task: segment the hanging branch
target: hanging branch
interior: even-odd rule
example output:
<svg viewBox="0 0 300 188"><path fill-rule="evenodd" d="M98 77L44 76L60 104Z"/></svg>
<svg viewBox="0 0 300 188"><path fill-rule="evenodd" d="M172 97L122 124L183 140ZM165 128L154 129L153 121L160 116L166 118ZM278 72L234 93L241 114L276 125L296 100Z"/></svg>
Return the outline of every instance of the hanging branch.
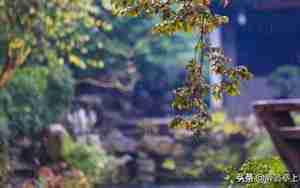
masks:
<svg viewBox="0 0 300 188"><path fill-rule="evenodd" d="M234 67L230 66L230 59L226 57L222 48L215 48L205 43L205 36L229 21L227 17L214 14L211 8L211 0L183 0L179 1L175 0L160 1L146 0L133 1L119 0L112 0L113 7L118 15L135 16L143 15L158 17L161 21L153 27L153 32L159 34L172 35L179 32L186 32L191 33L196 32L200 27L201 31L201 35L199 40L196 44L194 50L194 58L190 60L186 67L188 73L186 82L183 87L178 88L174 92L175 98L171 106L176 110L182 112L186 112L194 114L192 118L187 119L182 117L178 117L171 123L171 127L183 127L191 130L197 133L205 133L210 127L210 117L208 108L203 99L211 93L217 99L221 98L223 92L233 96L239 94L240 81L244 80L248 80L253 76L246 67L242 66ZM219 84L210 84L204 79L203 68L204 57L208 57L208 61L213 73L221 76L225 79ZM221 0L224 7L228 6L229 0ZM198 63L199 57L199 50L201 50L200 59L200 63Z"/></svg>
<svg viewBox="0 0 300 188"><path fill-rule="evenodd" d="M201 52L201 56L200 63L203 63L204 61L204 55L205 57L204 50L205 47L204 44L205 46L204 42L205 44L204 37L205 21L205 17L203 14L202 18L201 23L202 21L201 30L201 40L200 38L202 45L203 43L203 46Z"/></svg>

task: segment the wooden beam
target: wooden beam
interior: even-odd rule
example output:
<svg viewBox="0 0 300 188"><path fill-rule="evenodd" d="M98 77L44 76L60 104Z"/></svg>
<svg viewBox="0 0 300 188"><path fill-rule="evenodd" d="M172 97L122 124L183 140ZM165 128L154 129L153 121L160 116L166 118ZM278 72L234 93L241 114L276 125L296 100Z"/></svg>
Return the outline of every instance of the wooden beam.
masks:
<svg viewBox="0 0 300 188"><path fill-rule="evenodd" d="M253 105L256 111L263 112L267 111L270 112L277 112L296 111L300 111L300 99L287 99L285 100L267 100L259 101L255 103Z"/></svg>

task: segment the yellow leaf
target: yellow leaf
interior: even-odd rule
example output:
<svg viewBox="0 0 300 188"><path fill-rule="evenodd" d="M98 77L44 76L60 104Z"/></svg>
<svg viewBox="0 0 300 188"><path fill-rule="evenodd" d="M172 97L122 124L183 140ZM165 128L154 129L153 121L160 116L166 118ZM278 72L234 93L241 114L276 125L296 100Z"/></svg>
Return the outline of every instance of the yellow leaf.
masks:
<svg viewBox="0 0 300 188"><path fill-rule="evenodd" d="M70 63L75 65L81 68L86 68L86 66L81 60L78 56L71 54L69 57L69 59Z"/></svg>
<svg viewBox="0 0 300 188"><path fill-rule="evenodd" d="M12 40L9 45L10 49L18 49L23 48L25 44L24 40L17 38L16 38Z"/></svg>
<svg viewBox="0 0 300 188"><path fill-rule="evenodd" d="M162 167L168 170L175 170L176 166L175 161L171 159L167 159L163 162Z"/></svg>

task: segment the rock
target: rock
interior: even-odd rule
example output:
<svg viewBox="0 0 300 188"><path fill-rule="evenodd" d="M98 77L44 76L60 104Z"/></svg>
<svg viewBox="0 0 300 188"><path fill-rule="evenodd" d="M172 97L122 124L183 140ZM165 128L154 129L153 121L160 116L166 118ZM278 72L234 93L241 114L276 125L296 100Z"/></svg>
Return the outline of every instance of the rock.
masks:
<svg viewBox="0 0 300 188"><path fill-rule="evenodd" d="M184 139L192 137L194 133L193 132L193 131L185 129L186 128L175 128L177 129L172 129L171 131L176 139L179 140L184 140Z"/></svg>
<svg viewBox="0 0 300 188"><path fill-rule="evenodd" d="M112 177L112 181L115 183L124 183L130 181L130 178L132 178L132 174L131 173L133 169L130 168L130 164L133 160L133 158L129 155L125 155L119 158L116 158L110 165Z"/></svg>
<svg viewBox="0 0 300 188"><path fill-rule="evenodd" d="M139 180L143 182L150 183L152 184L155 183L155 176L151 175L149 175L143 174L145 175L140 175Z"/></svg>
<svg viewBox="0 0 300 188"><path fill-rule="evenodd" d="M137 160L138 169L137 167L138 175L139 175L138 179L143 182L154 183L155 181L155 174L156 166L155 161L149 158L141 158Z"/></svg>
<svg viewBox="0 0 300 188"><path fill-rule="evenodd" d="M115 162L117 166L124 166L129 162L133 160L133 158L129 155L125 155L117 159L116 160Z"/></svg>
<svg viewBox="0 0 300 188"><path fill-rule="evenodd" d="M77 136L78 137L82 135L90 134L96 130L97 128L101 123L103 118L102 109L102 100L96 95L82 95L75 97L69 110L63 114L59 120L60 123L63 124L70 134L77 140Z"/></svg>
<svg viewBox="0 0 300 188"><path fill-rule="evenodd" d="M90 134L88 135L87 136L87 143L90 144L101 145L100 139L98 134Z"/></svg>
<svg viewBox="0 0 300 188"><path fill-rule="evenodd" d="M97 113L93 110L87 110L83 108L79 108L79 109L73 112L68 113L67 115L67 119L68 129L70 129L75 137L78 135L86 134L90 133L94 126L97 121Z"/></svg>
<svg viewBox="0 0 300 188"><path fill-rule="evenodd" d="M89 134L85 135L81 135L77 137L77 142L82 144L97 145L101 146L102 144L101 142L98 134Z"/></svg>
<svg viewBox="0 0 300 188"><path fill-rule="evenodd" d="M141 142L141 146L145 151L155 153L153 154L161 155L165 155L172 154L175 144L174 140L171 137L167 136L153 136L145 135L142 140Z"/></svg>
<svg viewBox="0 0 300 188"><path fill-rule="evenodd" d="M172 155L177 158L182 157L185 155L185 149L183 145L181 144L175 144L173 150Z"/></svg>
<svg viewBox="0 0 300 188"><path fill-rule="evenodd" d="M113 152L117 152L128 153L135 152L137 149L138 144L137 144L135 140L127 137L122 134L119 130L115 129L114 129L106 136L104 146L108 151Z"/></svg>
<svg viewBox="0 0 300 188"><path fill-rule="evenodd" d="M102 153L105 153L103 146L103 145L98 134L86 134L88 135L84 135L78 136L76 142L82 144L87 145L91 145L97 148L98 151Z"/></svg>
<svg viewBox="0 0 300 188"><path fill-rule="evenodd" d="M70 136L64 127L60 124L52 124L54 125L50 125L45 131L44 144L48 155L53 161L57 161L62 159L63 157L63 151L64 143L72 138Z"/></svg>
<svg viewBox="0 0 300 188"><path fill-rule="evenodd" d="M155 164L154 160L152 160L148 158L149 159L139 159L137 160L138 168L139 172L142 173L154 173L155 171Z"/></svg>

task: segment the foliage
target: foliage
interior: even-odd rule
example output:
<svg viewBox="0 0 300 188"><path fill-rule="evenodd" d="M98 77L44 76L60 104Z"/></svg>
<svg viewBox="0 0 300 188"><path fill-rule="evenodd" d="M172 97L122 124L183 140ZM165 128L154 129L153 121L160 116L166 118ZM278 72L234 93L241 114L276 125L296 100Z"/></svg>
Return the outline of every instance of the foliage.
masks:
<svg viewBox="0 0 300 188"><path fill-rule="evenodd" d="M113 158L106 154L104 150L95 145L82 144L74 142L70 136L65 136L63 143L63 158L71 167L75 169L79 169L87 178L88 182L92 184L99 184L103 182L109 175L109 169L107 165L113 161Z"/></svg>
<svg viewBox="0 0 300 188"><path fill-rule="evenodd" d="M231 186L236 185L236 186L241 185L247 188L255 188L259 187L266 188L273 188L292 187L293 180L288 173L286 168L282 162L278 157L272 157L274 158L256 159L250 160L245 162L238 171L234 170L233 168L229 168L226 170L227 174L226 180L226 184Z"/></svg>
<svg viewBox="0 0 300 188"><path fill-rule="evenodd" d="M9 128L12 132L12 137L15 134L28 135L26 136L34 135L37 131L55 121L60 114L65 110L69 103L73 92L73 80L69 71L61 67L49 69L41 66L36 66L32 67L30 66L18 69L16 75L8 86L0 91L0 101L1 105L0 110L1 118L5 121Z"/></svg>
<svg viewBox="0 0 300 188"><path fill-rule="evenodd" d="M225 181L224 185L228 187L247 187L252 188L263 187L270 188L289 187L291 180L285 180L284 177L287 177L287 170L282 161L277 157L269 157L272 156L276 156L272 142L266 132L260 130L256 124L257 122L250 117L246 118L240 118L237 120L228 120L223 112L217 112L212 115L213 119L212 122L216 123L212 132L212 134L223 134L225 136L219 144L219 148L207 146L208 154L202 154L202 158L198 163L207 164L212 164L210 169L214 169L220 172L225 172ZM265 179L257 179L263 177L258 175L263 175ZM277 178L277 183L275 179L275 178Z"/></svg>
<svg viewBox="0 0 300 188"><path fill-rule="evenodd" d="M195 151L194 156L195 159L193 163L192 169L198 173L198 176L202 177L203 179L207 178L208 179L213 178L218 179L216 178L221 178L221 169L228 166L238 166L242 159L241 158L241 152L240 147L231 143L226 143L230 145L227 147L217 147L212 145L202 146L201 146ZM189 173L189 171L186 172Z"/></svg>
<svg viewBox="0 0 300 188"><path fill-rule="evenodd" d="M249 140L247 144L248 152L248 157L251 158L262 159L267 158L270 156L275 156L276 154L275 149L273 145L272 140L268 134L266 133L262 133L257 135L250 140Z"/></svg>
<svg viewBox="0 0 300 188"><path fill-rule="evenodd" d="M229 119L223 111L211 113L212 121L210 122L212 130L207 134L200 137L198 136L193 139L193 148L188 155L189 159L188 162L175 160L177 177L175 177L181 179L183 178L195 180L220 180L224 178L224 169L226 169L225 175L230 175L229 171L238 173L236 169L240 169L241 166L246 165L248 159L252 159L264 161L271 156L277 156L269 136L257 126L257 122L253 116L245 117L241 117L234 119ZM259 164L258 161L257 166L264 165L264 163ZM235 185L238 187L237 181ZM228 168L230 166L233 168Z"/></svg>
<svg viewBox="0 0 300 188"><path fill-rule="evenodd" d="M227 118L224 112L219 111L211 114L212 119L210 122L211 131L206 135L206 139L204 139L198 148L193 151L194 160L192 169L198 171L198 174L202 177L211 177L211 175L214 175L214 178L220 178L220 171L227 166L232 166L237 167L243 162L245 153L246 153L248 148L244 144L253 139L251 135L253 124L252 124L250 130L247 125L243 125L242 123L231 120ZM215 177L216 173L219 177ZM240 140L236 140L237 137Z"/></svg>
<svg viewBox="0 0 300 188"><path fill-rule="evenodd" d="M0 142L3 144L7 144L7 141L10 134L9 127L8 127L5 115L6 114L0 113Z"/></svg>
<svg viewBox="0 0 300 188"><path fill-rule="evenodd" d="M170 159L167 159L165 160L164 161L162 164L162 166L164 169L171 170L175 170L176 169L176 165L174 160Z"/></svg>
<svg viewBox="0 0 300 188"><path fill-rule="evenodd" d="M230 59L225 57L223 49L213 47L209 45L206 39L207 34L229 21L227 17L215 14L211 8L211 1L193 0L189 0L179 1L175 0L157 1L144 0L140 1L124 1L114 0L112 3L117 14L131 16L145 15L146 16L155 16L159 18L159 22L152 29L154 33L170 35L179 32L194 32L200 34L199 39L194 48L195 54L194 58L190 61L186 68L189 73L184 87L178 88L175 92L175 99L173 105L175 109L180 111L197 112L192 119L187 119L179 118L175 119L173 125L189 127L195 132L201 133L200 130L207 129L206 123L210 120L207 107L203 99L210 91L216 98L220 98L223 91L231 95L238 95L239 91L240 81L244 79L248 80L252 76L245 66L241 66L234 68L230 65ZM224 79L221 83L214 85L210 85L208 81L204 78L204 69L206 60L215 74L222 75ZM229 2L227 0L225 4Z"/></svg>
<svg viewBox="0 0 300 188"><path fill-rule="evenodd" d="M90 68L84 69L75 69L75 76L78 81L78 89L80 94L90 94L95 91L105 89L105 90L114 89L110 93L115 92L122 97L114 97L114 93L106 96L106 92L96 93L103 101L102 108L108 110L126 118L136 118L136 116L163 116L173 111L169 105L172 101L172 90L183 83L184 72L183 68L185 60L193 55L192 50L192 36L183 35L178 35L170 37L161 37L157 35L151 35L149 31L152 25L152 21L140 17L134 18L119 18L111 14L110 1L101 1L100 8L100 17L104 19L112 25L111 30L107 31L100 30L91 34L91 41L87 47L89 50L86 56L93 57L101 56L105 66L101 69L96 69Z"/></svg>
<svg viewBox="0 0 300 188"><path fill-rule="evenodd" d="M112 15L110 1L105 0L99 5L101 18L105 18L111 25L111 30L101 30L95 31L89 35L91 39L86 48L89 49L85 56L90 57L101 57L105 66L101 69L88 68L87 70L76 69L76 76L80 81L87 78L99 78L103 78L112 82L112 85L129 85L135 80L149 79L153 80L156 74L157 74L153 68L157 67L161 69L172 71L173 74L174 69L167 69L167 67L185 59L186 54L188 54L193 50L188 41L193 37L184 35L169 37L161 37L148 34L151 27L151 21L141 18L133 18L129 19L125 18L121 19ZM176 78L172 79L165 79L164 82L174 82L180 79ZM119 33L127 33L125 35ZM148 68L152 69L149 72Z"/></svg>
<svg viewBox="0 0 300 188"><path fill-rule="evenodd" d="M109 174L109 168L107 167L108 163L112 163L112 158L107 155L104 151L99 150L96 146L90 145L75 144L69 154L65 156L65 160L73 167L77 169L80 169L87 177L89 181L90 182L99 184L104 182L105 178L108 178Z"/></svg>
<svg viewBox="0 0 300 188"><path fill-rule="evenodd" d="M95 28L102 28L106 23L97 18L99 11L94 0L49 0L51 1L36 0L22 1L18 0L0 0L0 22L1 26L0 33L0 40L3 45L2 57L5 65L0 76L0 86L3 87L12 76L17 67L25 62L29 58L36 63L43 63L55 65L62 64L66 61L67 62L83 68L88 64L95 65L89 61L83 62L81 58L82 54L82 48L84 48L85 43L89 41L89 37L85 32Z"/></svg>
<svg viewBox="0 0 300 188"><path fill-rule="evenodd" d="M279 67L268 77L268 81L271 87L274 88L276 98L284 98L295 97L299 97L300 93L300 90L298 82L300 78L300 70L299 66L288 65L284 65Z"/></svg>
<svg viewBox="0 0 300 188"><path fill-rule="evenodd" d="M9 132L8 127L4 118L3 119L3 114L0 114L0 187L5 187L5 185L8 175L9 167L9 163L8 146L8 142Z"/></svg>
<svg viewBox="0 0 300 188"><path fill-rule="evenodd" d="M165 168L171 171L173 177L169 175L173 180L212 181L222 181L224 176L223 169L229 166L233 166L235 168L239 168L249 156L255 155L257 151L266 150L264 154L268 156L272 155L273 153L269 152L273 145L265 147L262 142L256 143L257 135L260 135L265 139L261 142L268 141L270 144L269 137L260 134L256 128L256 123L252 117L245 117L233 120L228 118L224 112L219 111L211 114L212 120L210 122L211 130L208 134L187 139L186 138L190 134L184 129L174 129L176 141L179 142L183 140L185 148L185 157L181 159L174 158L175 167L171 161L166 161ZM184 136L181 134L187 134Z"/></svg>

